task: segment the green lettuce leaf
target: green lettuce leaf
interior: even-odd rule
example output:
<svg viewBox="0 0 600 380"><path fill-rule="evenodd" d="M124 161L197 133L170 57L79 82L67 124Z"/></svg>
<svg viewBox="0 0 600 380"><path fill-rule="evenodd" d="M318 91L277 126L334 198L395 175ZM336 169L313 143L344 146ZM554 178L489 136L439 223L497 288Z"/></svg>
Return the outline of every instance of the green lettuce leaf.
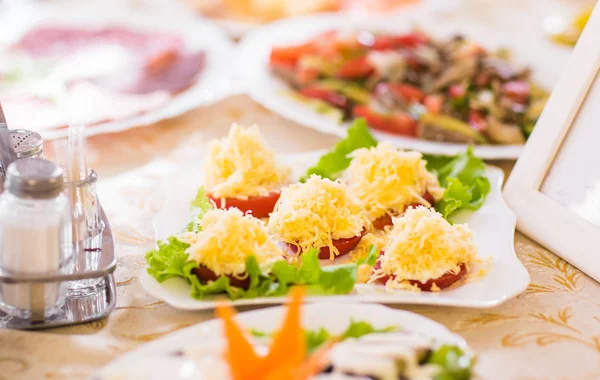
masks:
<svg viewBox="0 0 600 380"><path fill-rule="evenodd" d="M250 285L247 290L232 286L228 278L221 275L217 280L206 283L201 281L194 273L194 269L198 268L198 263L189 259L185 251L190 245L180 241L175 237L171 237L166 241L160 242L157 249L149 251L146 255L148 266L147 272L158 281L162 282L174 277L184 278L191 285L191 296L196 299L204 299L209 296L219 294L226 294L232 299L283 296L287 294L291 286L298 285L306 286L310 295L345 294L352 290L356 281L358 265L354 264L348 264L336 266L321 267L318 258L318 250L314 249L303 254L299 265L291 264L284 260L280 260L274 264L269 275L263 274L254 255L248 257L245 264L246 272L250 279Z"/></svg>
<svg viewBox="0 0 600 380"><path fill-rule="evenodd" d="M190 245L179 241L176 237L171 237L166 241L158 243L158 248L150 251L146 254L145 259L149 266L147 272L160 282L175 277L186 277L185 271L188 260L188 254L184 252Z"/></svg>
<svg viewBox="0 0 600 380"><path fill-rule="evenodd" d="M352 159L347 157L352 151L362 148L369 148L377 145L377 140L371 134L364 119L356 119L347 130L347 137L338 142L332 150L321 157L316 165L308 169L307 173L299 180L304 183L312 173L320 176L323 178L336 179L349 165Z"/></svg>
<svg viewBox="0 0 600 380"><path fill-rule="evenodd" d="M371 267L375 265L379 256L380 252L380 248L374 245L371 245L369 248L368 254L366 258L359 258L357 261L356 265L359 266L363 264L365 264L371 266Z"/></svg>
<svg viewBox="0 0 600 380"><path fill-rule="evenodd" d="M425 155L424 158L427 162L427 169L437 174L440 185L446 189L443 198L435 204L435 209L442 214L444 218L450 219L453 214L460 210L478 210L483 204L491 189L491 185L485 174L486 167L484 162L480 159L474 156L472 147L469 147L466 152L453 157L435 156Z"/></svg>
<svg viewBox="0 0 600 380"><path fill-rule="evenodd" d="M206 194L204 187L200 187L195 198L191 203L190 208L190 218L191 220L185 228L185 231L190 232L199 232L200 228L198 223L208 211L214 208L211 203Z"/></svg>

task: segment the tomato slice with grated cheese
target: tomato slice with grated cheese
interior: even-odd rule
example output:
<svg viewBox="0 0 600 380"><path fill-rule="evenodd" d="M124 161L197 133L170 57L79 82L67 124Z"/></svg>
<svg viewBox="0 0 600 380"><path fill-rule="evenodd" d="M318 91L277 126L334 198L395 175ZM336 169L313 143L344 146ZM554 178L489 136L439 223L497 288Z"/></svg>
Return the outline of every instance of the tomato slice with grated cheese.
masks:
<svg viewBox="0 0 600 380"><path fill-rule="evenodd" d="M204 282L215 281L220 277L215 274L216 273L205 266L201 265L199 267L194 269L194 273L200 280ZM236 287L241 288L247 290L250 286L250 277L245 275L245 273L241 273L239 277L244 277L242 278L238 278L232 275L224 275L229 279L230 285Z"/></svg>
<svg viewBox="0 0 600 380"><path fill-rule="evenodd" d="M268 217L272 212L281 194L278 190L277 192L272 192L266 196L248 197L247 199L235 198L219 198L215 197L210 194L207 195L210 200L220 209L236 208L243 212L244 214L250 212L255 218L263 218Z"/></svg>
<svg viewBox="0 0 600 380"><path fill-rule="evenodd" d="M444 289L449 287L466 276L468 272L465 263L459 263L459 270L457 273L451 272L447 272L438 278L429 280L424 283L416 280L407 280L410 284L418 287L424 291L432 291L434 284L439 289ZM392 275L386 275L376 280L378 284L384 285L391 279L395 277ZM381 264L379 259L373 268L373 273L381 268ZM381 250L380 257L385 253Z"/></svg>
<svg viewBox="0 0 600 380"><path fill-rule="evenodd" d="M378 229L383 229L387 226L393 225L392 216L387 214L373 221L373 226ZM433 206L435 202L433 196L427 191L422 197L427 201ZM422 204L418 203L413 203L405 208L411 207L415 207L422 206ZM399 216L402 214L398 215Z"/></svg>
<svg viewBox="0 0 600 380"><path fill-rule="evenodd" d="M361 232L360 235L342 239L333 240L332 243L335 248L339 251L339 254L334 257L337 258L347 254L355 248L366 233L366 229ZM331 255L330 247L320 247L318 258L324 260L330 259ZM292 253L298 253L298 247L292 244L286 243L286 245Z"/></svg>

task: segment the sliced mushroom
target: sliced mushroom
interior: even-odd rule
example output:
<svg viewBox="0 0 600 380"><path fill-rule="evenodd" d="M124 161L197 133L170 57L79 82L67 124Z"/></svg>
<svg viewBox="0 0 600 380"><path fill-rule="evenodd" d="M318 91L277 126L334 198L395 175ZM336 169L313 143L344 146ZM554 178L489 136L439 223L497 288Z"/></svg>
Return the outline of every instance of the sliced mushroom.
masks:
<svg viewBox="0 0 600 380"><path fill-rule="evenodd" d="M442 116L427 114L423 114L420 120L417 135L422 138L428 140L459 143L478 144L484 144L487 142L484 136L480 133L472 128L467 124L458 119L446 116Z"/></svg>
<svg viewBox="0 0 600 380"><path fill-rule="evenodd" d="M405 57L400 53L393 51L387 51L383 52L373 51L368 54L367 58L369 62L375 69L376 75L381 79L386 79L390 81L402 81L406 72L407 63Z"/></svg>
<svg viewBox="0 0 600 380"><path fill-rule="evenodd" d="M471 78L475 74L477 67L477 57L472 57L470 58L455 62L452 66L442 73L440 77L435 81L434 86L434 90L436 91L445 87L450 84L455 82L459 82L463 80Z"/></svg>
<svg viewBox="0 0 600 380"><path fill-rule="evenodd" d="M487 117L488 124L488 128L486 131L486 133L491 140L496 143L503 144L525 144L525 139L522 132L520 127L515 124L505 124L493 117Z"/></svg>

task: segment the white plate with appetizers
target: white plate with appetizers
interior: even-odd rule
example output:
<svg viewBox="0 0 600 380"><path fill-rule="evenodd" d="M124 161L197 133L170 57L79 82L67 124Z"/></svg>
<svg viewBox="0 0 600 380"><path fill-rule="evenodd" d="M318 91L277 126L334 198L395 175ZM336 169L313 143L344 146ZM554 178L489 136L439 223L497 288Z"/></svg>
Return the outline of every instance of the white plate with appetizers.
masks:
<svg viewBox="0 0 600 380"><path fill-rule="evenodd" d="M0 66L0 96L9 126L40 132L44 138L58 138L66 135L68 125L74 123L86 123L88 135L112 133L174 117L196 107L214 103L235 91L231 78L231 58L234 54L233 45L227 35L209 21L196 19L191 15L176 13L171 9L131 9L124 6L101 6L60 2L50 4L32 4L8 10L0 16L0 22L6 28L0 39L0 50L3 60ZM167 17L179 20L175 23L164 22Z"/></svg>
<svg viewBox="0 0 600 380"><path fill-rule="evenodd" d="M229 378L227 365L223 355L223 350L226 340L223 333L222 320L216 319L186 328L144 345L112 362L93 375L91 379L100 380L127 379L133 380L172 379L197 379L212 380ZM341 304L328 302L316 304L305 304L301 311L301 327L306 331L325 331L333 336L343 335L349 325L357 323L367 324L376 329L398 329L399 333L407 337L418 337L432 342L433 346L447 345L456 347L472 359L472 355L464 340L440 324L420 315L379 305L370 305L353 303ZM248 331L256 331L270 333L283 324L286 307L281 306L246 312L237 315L235 319L240 326ZM371 333L358 339L375 339L379 336L384 339L393 338L387 333ZM254 347L264 353L267 349L265 340L254 339ZM344 345L344 340L337 345Z"/></svg>
<svg viewBox="0 0 600 380"><path fill-rule="evenodd" d="M323 36L324 32L340 30L342 37L360 31L387 33L394 35L410 32L413 26L420 28L425 34L440 41L445 41L458 34L490 51L506 47L511 53L510 63L518 70L528 66L531 70L531 81L548 92L552 89L569 57L569 52L546 41L543 33L533 33L515 20L494 19L486 22L485 18L491 15L476 16L472 13L435 14L422 5L414 5L387 16L367 17L355 17L351 14L323 14L283 20L272 23L246 36L240 45L236 71L243 80L245 90L249 95L269 109L302 125L326 133L343 136L348 125L343 116L356 114L357 96L347 95L336 86L337 95L343 94L346 99L334 98L337 109L321 100L322 92L316 92L311 85L326 86L322 75L331 82L341 71L336 74L320 74L319 83L311 82L307 85L295 83L300 90L312 91L312 95L301 96L289 85L294 81L275 74L270 67L270 55L273 47L290 47L305 43L317 36L317 44L326 43L329 37ZM433 127L411 126L409 132L428 138L412 137L373 128L372 132L380 139L391 141L398 147L433 154L453 155L465 150L466 144L461 142L463 137L458 137L450 131L445 132L435 128L439 125L432 121ZM514 134L514 128L500 128L496 122L494 128L476 123L478 113L472 118L470 114L463 117L466 126L491 132L482 132L483 143L476 146L475 153L478 157L489 159L514 159L519 156L528 131L521 136ZM422 107L403 109L403 114L415 118L424 111ZM518 124L523 131L536 123L534 118L527 128L524 122L509 121L502 119L503 124ZM342 101L350 107L341 113L339 108ZM446 100L443 107L450 107L451 100ZM372 109L382 110L381 103ZM371 87L371 104L375 92ZM450 111L444 108L443 114L448 116ZM426 100L420 100L419 105L427 104ZM491 138L492 134L500 142L496 142ZM490 112L484 108L483 115Z"/></svg>
<svg viewBox="0 0 600 380"><path fill-rule="evenodd" d="M396 304L421 304L485 308L494 307L523 292L529 284L529 275L515 254L513 243L516 218L502 198L501 190L504 174L498 167L486 166L485 175L490 183L490 191L481 207L476 211L460 211L451 217L454 223L467 223L473 234L473 242L476 248L476 259L470 264L469 275L460 284L437 292L390 289L384 285L360 283L355 285L349 294L320 296L308 296L308 302L362 302ZM164 183L168 194L166 202L154 219L154 224L157 241L161 241L181 232L189 221L190 204L202 183L198 163L194 162L194 167L182 168L175 173L166 177ZM190 285L184 278L170 278L160 283L144 270L141 274L141 284L150 294L178 309L197 310L215 308L218 297L212 296L201 299L192 299ZM276 156L277 162L292 168L292 178L297 180L322 157L323 152L311 152L300 154ZM237 299L232 301L234 305L280 304L286 300L282 296ZM338 257L333 261L321 260L320 265L348 263L346 257ZM191 177L190 173L199 174Z"/></svg>

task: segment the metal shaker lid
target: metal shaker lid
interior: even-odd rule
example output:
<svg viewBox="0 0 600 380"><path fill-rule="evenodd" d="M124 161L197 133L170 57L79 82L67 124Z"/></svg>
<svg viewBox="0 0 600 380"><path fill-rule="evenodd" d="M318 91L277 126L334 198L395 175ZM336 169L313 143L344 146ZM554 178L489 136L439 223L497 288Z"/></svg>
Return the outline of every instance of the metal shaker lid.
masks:
<svg viewBox="0 0 600 380"><path fill-rule="evenodd" d="M23 198L42 199L49 199L57 197L62 191L64 182L62 170L54 163L45 159L33 158L28 158L15 161L8 167L6 177L5 189L16 196Z"/></svg>
<svg viewBox="0 0 600 380"><path fill-rule="evenodd" d="M43 140L40 134L35 132L22 129L15 130L11 130L10 135L15 153L17 154L17 158L21 159L37 155L39 153L43 150Z"/></svg>

